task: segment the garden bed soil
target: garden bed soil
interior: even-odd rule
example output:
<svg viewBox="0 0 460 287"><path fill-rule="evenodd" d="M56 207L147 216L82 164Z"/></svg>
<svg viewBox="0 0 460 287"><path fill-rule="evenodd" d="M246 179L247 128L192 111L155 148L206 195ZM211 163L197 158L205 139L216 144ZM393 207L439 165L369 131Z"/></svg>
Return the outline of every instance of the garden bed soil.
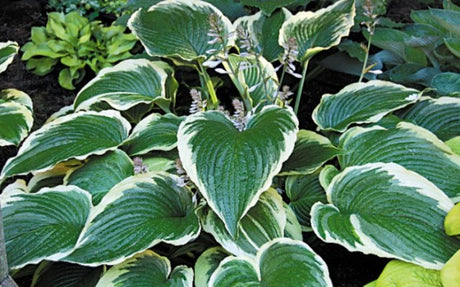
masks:
<svg viewBox="0 0 460 287"><path fill-rule="evenodd" d="M33 129L40 127L52 113L67 105L72 104L78 90L89 78L80 83L74 91L64 90L58 83L58 69L45 76L37 76L26 70L24 62L20 61L20 56L16 56L14 61L5 72L0 75L0 89L15 88L25 92L32 98L34 106L34 124ZM317 239L306 239L312 247L327 263L334 286L341 287L361 286L377 278L388 260L357 252L351 253L341 246L333 244L326 244ZM0 43L8 40L17 41L21 47L29 40L31 26L44 26L47 20L46 11L47 0L0 0ZM325 93L335 93L346 85L357 81L356 77L325 70L306 85L299 112L299 117L301 128L314 130L316 126L311 119L312 110L319 102L321 96ZM410 21L409 15L411 10L425 9L426 5L419 1L392 0L389 6L388 14L394 21L406 22ZM2 167L7 159L17 153L17 147L1 147L0 152L0 167ZM23 282L18 282L20 286L30 286L27 279Z"/></svg>

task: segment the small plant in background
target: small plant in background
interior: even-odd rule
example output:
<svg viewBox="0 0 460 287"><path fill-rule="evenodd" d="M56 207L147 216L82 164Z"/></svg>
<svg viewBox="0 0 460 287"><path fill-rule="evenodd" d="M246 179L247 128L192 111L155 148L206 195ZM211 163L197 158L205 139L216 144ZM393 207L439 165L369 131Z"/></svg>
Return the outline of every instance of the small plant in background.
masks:
<svg viewBox="0 0 460 287"><path fill-rule="evenodd" d="M444 94L430 97L418 90L387 81L375 80L350 84L334 94L325 94L311 116L317 131L299 129L299 106L309 62L316 54L337 46L354 26L355 2L342 0L314 12L299 11L293 14L283 6L296 1L244 1L264 10L232 21L213 5L199 0L160 1L148 9L139 9L131 17L127 24L153 59L130 59L104 69L79 91L72 107L54 115L46 124L27 137L16 155L7 161L0 174L0 181L33 173L28 181L19 179L5 187L1 196L7 251L12 268L20 269L28 265L34 272L34 286L53 286L64 278L85 279L90 287L131 286L233 286L240 284L275 286L332 286L327 263L303 241L320 240L341 245L351 252L357 251L393 259L372 286L411 278L418 286L428 282L451 287L460 245L454 203L460 201L460 157L457 153L460 135L458 83L444 89ZM185 82L191 101L188 115L173 114L179 85L174 72L181 70L196 74L196 86ZM302 66L294 109L288 105L293 92L283 81L289 74L296 79L295 61ZM226 93L218 87L216 78L231 80L236 92ZM280 65L281 81L274 67ZM210 69L219 73L211 78Z"/></svg>
<svg viewBox="0 0 460 287"><path fill-rule="evenodd" d="M33 27L31 33L31 41L25 44L21 49L24 53L21 60L27 61L26 68L38 75L45 75L51 72L56 65L61 67L63 66L59 74L59 82L61 86L67 89L75 89L74 84L79 82L85 75L85 67L87 66L96 73L105 67L109 67L123 59L129 58L133 55L130 52L137 40L134 35L128 33L124 33L126 27L113 25L108 27L103 26L99 21L90 21L76 12L65 14L56 12L48 13L48 21L46 27Z"/></svg>
<svg viewBox="0 0 460 287"><path fill-rule="evenodd" d="M87 16L91 20L92 20L99 16L100 13L112 14L118 17L122 14L127 3L127 0L117 0L113 1L105 0L65 0L61 1L55 0L48 0L48 8L53 11L61 12L65 13L76 12L83 16Z"/></svg>

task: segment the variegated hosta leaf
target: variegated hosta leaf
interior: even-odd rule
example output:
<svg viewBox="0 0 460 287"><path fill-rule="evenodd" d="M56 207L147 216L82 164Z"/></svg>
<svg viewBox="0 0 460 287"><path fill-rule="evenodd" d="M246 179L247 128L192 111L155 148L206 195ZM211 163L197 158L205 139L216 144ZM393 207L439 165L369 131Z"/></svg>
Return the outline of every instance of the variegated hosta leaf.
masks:
<svg viewBox="0 0 460 287"><path fill-rule="evenodd" d="M298 54L297 59L303 63L311 58L320 51L326 50L340 43L341 38L348 35L353 24L353 20L355 13L354 1L346 0L341 0L325 8L321 9L316 12L304 11L299 12L285 21L281 28L279 38L279 44L284 47L290 46L291 39L295 39L295 43L297 47Z"/></svg>
<svg viewBox="0 0 460 287"><path fill-rule="evenodd" d="M27 136L31 129L33 124L32 107L32 102L29 96L23 92L13 89L7 89L0 91L0 146L17 145Z"/></svg>
<svg viewBox="0 0 460 287"><path fill-rule="evenodd" d="M129 155L141 155L155 150L168 151L176 147L177 143L177 132L179 125L184 119L184 117L178 117L173 114L162 115L155 113L153 113L141 121L137 124L128 138L122 145Z"/></svg>
<svg viewBox="0 0 460 287"><path fill-rule="evenodd" d="M367 165L348 167L333 179L326 192L329 204L317 203L312 207L312 227L315 233L324 241L339 244L351 251L360 251L367 254L398 259L432 269L441 269L444 264L460 247L460 240L448 236L444 233L443 224L444 218L453 205L452 201L439 189L429 181L420 175L394 163L372 163Z"/></svg>
<svg viewBox="0 0 460 287"><path fill-rule="evenodd" d="M31 287L76 287L80 286L91 287L95 287L105 268L102 266L94 268L63 262L53 262L43 261L37 268L34 274Z"/></svg>
<svg viewBox="0 0 460 287"><path fill-rule="evenodd" d="M306 130L300 130L297 135L297 140L293 152L289 158L283 165L280 175L295 175L308 174L312 173L320 167L327 161L333 158L340 153L339 149L332 145L329 139L312 131Z"/></svg>
<svg viewBox="0 0 460 287"><path fill-rule="evenodd" d="M448 213L445 219L444 225L446 234L450 235L451 236L459 236L460 234L460 203L457 203Z"/></svg>
<svg viewBox="0 0 460 287"><path fill-rule="evenodd" d="M402 118L415 124L423 127L429 130L439 138L444 141L448 140L456 136L460 135L460 98L448 97L441 97L437 99L427 98L415 104L410 110L406 112Z"/></svg>
<svg viewBox="0 0 460 287"><path fill-rule="evenodd" d="M269 188L273 178L280 170L282 164L290 155L294 147L297 132L298 121L291 109L285 109L275 106L265 106L261 111L251 116L247 122L246 129L240 132L228 118L221 112L213 111L195 114L188 117L181 123L178 133L178 151L185 170L213 210L224 222L227 229L233 237L237 237L238 222L257 201L260 194Z"/></svg>
<svg viewBox="0 0 460 287"><path fill-rule="evenodd" d="M279 88L278 79L276 72L272 64L262 57L250 56L242 56L234 54L230 54L228 57L228 62L223 62L224 66L232 80L242 96L249 94L252 101L252 106L254 107L260 104L264 105L273 103Z"/></svg>
<svg viewBox="0 0 460 287"><path fill-rule="evenodd" d="M41 171L49 169L59 162L67 160L71 158L84 159L93 154L102 154L109 150L115 149L123 140L127 138L130 128L130 124L117 111L111 111L95 112L89 111L69 115L58 118L54 121L47 124L32 133L23 143L16 156L8 160L4 166L0 177L2 178L20 174L25 174L31 171Z"/></svg>
<svg viewBox="0 0 460 287"><path fill-rule="evenodd" d="M89 193L75 186L60 186L49 189L45 188L34 194L25 193L23 188L15 186L10 189L7 187L2 194L1 203L8 263L10 268L19 268L28 264L38 263L42 260L58 260L64 257L72 251L85 224L91 207L91 197Z"/></svg>
<svg viewBox="0 0 460 287"><path fill-rule="evenodd" d="M340 172L335 166L331 165L325 165L321 170L319 176L319 182L321 186L322 186L324 190L328 190L327 189L332 180L336 175L340 173Z"/></svg>
<svg viewBox="0 0 460 287"><path fill-rule="evenodd" d="M30 193L34 193L45 187L52 187L64 184L64 178L67 173L70 169L75 168L81 166L82 162L77 160L68 160L70 161L63 162L56 165L51 169L43 172L37 172L33 173L33 177L29 181L27 185ZM82 189L86 190L85 188Z"/></svg>
<svg viewBox="0 0 460 287"><path fill-rule="evenodd" d="M103 197L111 188L124 179L134 174L134 166L130 158L122 151L118 149L112 152L109 152L101 156L96 156L92 157L83 165L69 171L64 180L65 185L74 185L88 191L92 196L92 204L97 205Z"/></svg>
<svg viewBox="0 0 460 287"><path fill-rule="evenodd" d="M171 271L171 264L168 258L161 256L150 250L146 250L109 269L102 277L97 284L96 287L114 287L119 286L128 287L149 286L192 287L193 283L193 270L190 268L183 265L177 266Z"/></svg>
<svg viewBox="0 0 460 287"><path fill-rule="evenodd" d="M63 260L67 261L92 266L107 264L113 265L121 262L133 255L163 241L171 244L178 245L184 244L197 237L200 231L200 227L198 219L194 212L194 205L192 201L192 195L188 190L177 186L177 178L171 175L164 174L148 175L136 176L128 178L116 185L107 193L99 204L92 210L87 223L79 239L74 251Z"/></svg>
<svg viewBox="0 0 460 287"><path fill-rule="evenodd" d="M378 126L367 128L356 127L351 129L341 136L339 147L346 151L339 158L340 166L345 167L375 162L394 162L418 173L437 185L445 194L455 201L460 199L460 161L460 157L452 152L447 146L428 130L406 122L402 122L392 129L384 129Z"/></svg>
<svg viewBox="0 0 460 287"><path fill-rule="evenodd" d="M268 15L272 14L274 10L281 7L285 7L296 2L298 0L241 0L242 4L250 6L254 6L262 10L264 14Z"/></svg>
<svg viewBox="0 0 460 287"><path fill-rule="evenodd" d="M222 286L236 286L243 281L246 286L332 286L327 267L325 263L308 245L301 241L297 241L286 238L280 238L271 241L262 246L254 260L239 258L231 256L224 259L212 275L209 282L209 286L219 287Z"/></svg>
<svg viewBox="0 0 460 287"><path fill-rule="evenodd" d="M310 224L310 210L314 203L319 202L327 203L326 194L319 181L319 171L312 174L300 176L288 176L285 184L286 194L290 201L289 205L293 210L297 217L304 231L311 231Z"/></svg>
<svg viewBox="0 0 460 287"><path fill-rule="evenodd" d="M417 101L420 96L420 92L414 89L407 88L403 86L389 82L377 80L373 80L365 83L354 83L347 86L336 94L325 94L321 99L321 103L314 109L312 117L316 124L323 130L332 130L342 132L352 123L373 123L377 122L390 112L404 107Z"/></svg>
<svg viewBox="0 0 460 287"><path fill-rule="evenodd" d="M292 15L289 10L283 8L267 16L261 12L259 12L253 15L240 17L235 22L233 25L248 35L241 35L240 31L236 34L239 40L240 51L247 52L251 53L250 49L255 49L255 52L260 53L266 59L271 62L276 61L283 52L283 48L278 44L279 31L284 21ZM244 36L248 36L253 45L250 47L242 47L244 44Z"/></svg>
<svg viewBox="0 0 460 287"><path fill-rule="evenodd" d="M15 56L19 49L19 45L15 42L9 41L7 42L0 42L0 73L4 72L7 68L8 65L13 61Z"/></svg>
<svg viewBox="0 0 460 287"><path fill-rule="evenodd" d="M284 237L290 238L296 240L302 241L303 239L302 231L302 227L297 218L296 215L290 206L284 202L283 201L283 206L285 211L286 217L286 225L284 229Z"/></svg>
<svg viewBox="0 0 460 287"><path fill-rule="evenodd" d="M167 63L158 61L153 62L145 59L135 59L133 60L126 60L113 67L106 68L100 71L97 76L82 88L78 94L74 102L74 108L77 110L88 109L94 104L101 102L106 102L115 109L120 110L126 110L136 105L143 103L152 103L167 102L173 95L168 93L169 89L170 81L174 81L172 77L174 71Z"/></svg>
<svg viewBox="0 0 460 287"><path fill-rule="evenodd" d="M195 278L194 282L196 287L206 287L210 286L209 284L209 280L212 274L216 269L219 265L221 261L229 255L225 250L219 246L220 247L213 247L208 249L201 254L198 258L195 264L194 271L195 269Z"/></svg>
<svg viewBox="0 0 460 287"><path fill-rule="evenodd" d="M440 272L439 270L427 269L420 266L409 263L396 260L393 260L388 263L379 277L376 281L376 285L374 286L381 287L408 286L427 287L443 287L441 281Z"/></svg>
<svg viewBox="0 0 460 287"><path fill-rule="evenodd" d="M442 269L441 272L441 276L442 286L445 287L456 287L458 286L458 282L460 282L460 250L458 250L449 260Z"/></svg>
<svg viewBox="0 0 460 287"><path fill-rule="evenodd" d="M266 192L262 193L256 205L250 209L240 222L238 232L239 235L237 239L234 239L218 216L208 207L203 207L200 212L201 221L203 229L214 237L219 244L229 252L237 256L245 255L251 257L255 256L260 247L273 239L283 237L286 224L286 216L281 196L273 189L270 189Z"/></svg>
<svg viewBox="0 0 460 287"><path fill-rule="evenodd" d="M163 1L151 7L147 10L139 10L132 15L127 25L131 30L139 39L149 55L166 57L179 58L186 61L203 61L219 51L223 51L224 46L231 45L232 41L230 34L232 30L232 24L219 10L212 5L203 1L185 0L179 0L175 1ZM212 24L217 25L222 34L224 42L215 41L216 37L212 35Z"/></svg>

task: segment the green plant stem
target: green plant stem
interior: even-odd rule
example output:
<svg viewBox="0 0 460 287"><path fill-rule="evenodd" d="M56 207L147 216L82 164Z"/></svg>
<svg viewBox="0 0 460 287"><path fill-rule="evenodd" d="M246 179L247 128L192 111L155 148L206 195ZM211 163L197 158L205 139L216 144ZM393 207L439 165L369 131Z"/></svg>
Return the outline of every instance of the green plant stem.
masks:
<svg viewBox="0 0 460 287"><path fill-rule="evenodd" d="M302 77L299 84L299 89L298 87L297 93L294 110L295 114L297 115L299 107L303 89L305 81L307 69L308 69L309 59L308 59L304 62L303 66Z"/></svg>
<svg viewBox="0 0 460 287"><path fill-rule="evenodd" d="M367 65L369 53L372 39L372 34L369 34L369 37L366 51L363 65L359 80L358 82L362 82L362 80L367 69Z"/></svg>
<svg viewBox="0 0 460 287"><path fill-rule="evenodd" d="M205 68L202 64L203 63L199 62L199 72L201 77L202 75L202 87L203 85L203 81L205 86L208 93L208 105L212 108L213 108L217 107L218 103L218 101L216 93L211 79Z"/></svg>

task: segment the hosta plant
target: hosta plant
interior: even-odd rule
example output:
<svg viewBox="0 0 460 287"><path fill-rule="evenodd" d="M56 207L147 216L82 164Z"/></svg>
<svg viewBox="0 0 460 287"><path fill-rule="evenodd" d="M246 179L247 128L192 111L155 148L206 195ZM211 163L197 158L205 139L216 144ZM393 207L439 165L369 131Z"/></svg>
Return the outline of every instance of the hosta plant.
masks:
<svg viewBox="0 0 460 287"><path fill-rule="evenodd" d="M352 28L355 9L353 1L342 0L317 11L292 13L283 8L240 18L232 22L212 4L196 0L162 1L132 14L128 25L154 61L144 59L126 60L113 67L104 69L78 93L73 105L53 115L48 122L25 139L16 156L9 159L0 173L1 180L32 174L28 181L20 178L4 188L1 199L9 264L12 269L33 268L33 286L54 286L69 278L88 281L87 286L233 286L240 284L270 286L333 286L327 264L307 243L314 238L341 245L351 251L391 258L410 267L402 271L422 270L434 276L441 270L445 279L451 276L460 240L444 231L445 217L460 199L460 157L445 143L460 136L459 99L452 97L429 98L420 91L390 82L377 80L351 84L334 94L325 94L312 114L318 131L299 129L298 102L302 93L308 62L318 53L338 45ZM174 113L176 97L182 97L174 71L196 71L196 82L184 84L189 90L192 102L188 113ZM290 107L292 92L282 82L289 76L300 77L295 108ZM221 81L230 80L234 87L230 92L217 87L219 72ZM276 28L278 41L273 41L262 32ZM302 76L295 72L296 63L302 67Z"/></svg>
<svg viewBox="0 0 460 287"><path fill-rule="evenodd" d="M85 68L88 67L96 73L105 67L109 67L121 60L131 57L130 51L136 43L136 39L131 33L124 33L125 27L113 25L108 27L103 26L99 21L90 21L76 12L66 14L55 12L48 13L48 21L45 27L32 27L31 34L31 41L25 44L21 49L24 53L22 56L22 60L27 62L26 68L38 75L45 75L51 72L56 65L63 68L60 71L58 80L61 86L67 89L75 89L74 84L82 80L85 74Z"/></svg>

